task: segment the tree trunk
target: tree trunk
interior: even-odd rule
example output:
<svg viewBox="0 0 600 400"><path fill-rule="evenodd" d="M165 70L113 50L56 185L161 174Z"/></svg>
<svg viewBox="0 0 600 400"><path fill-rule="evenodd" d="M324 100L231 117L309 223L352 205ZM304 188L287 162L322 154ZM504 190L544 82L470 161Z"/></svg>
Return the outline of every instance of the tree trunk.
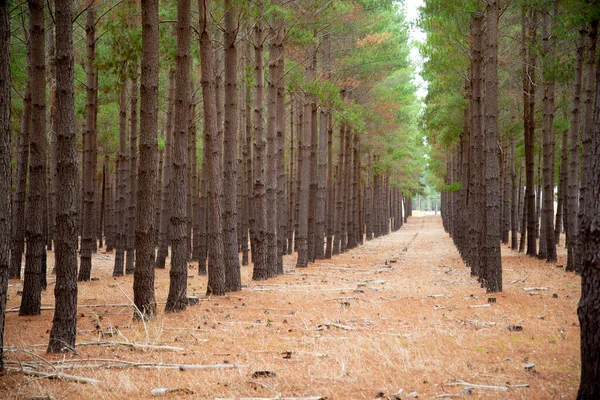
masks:
<svg viewBox="0 0 600 400"><path fill-rule="evenodd" d="M74 109L74 67L72 29L73 9L72 0L56 0L56 8L57 68L56 72L57 92L57 146L56 150L57 164L57 188L61 188L57 194L56 243L55 251L56 263L55 308L48 349L48 353L55 353L75 351L77 315L77 240L75 205L76 198L75 185L77 177L75 120Z"/></svg>
<svg viewBox="0 0 600 400"><path fill-rule="evenodd" d="M119 129L120 133L118 163L118 177L115 183L117 186L115 202L116 206L115 237L115 246L116 250L113 277L122 276L124 273L124 253L126 242L126 191L128 176L128 157L126 151L127 120L126 111L127 107L126 100L126 89L125 84L121 84L119 89L120 93Z"/></svg>
<svg viewBox="0 0 600 400"><path fill-rule="evenodd" d="M590 128L592 133L587 144L589 148L586 180L582 180L582 187L586 187L584 202L585 202L584 215L581 221L579 232L581 257L583 261L581 268L582 279L581 296L577 310L581 329L581 377L577 399L592 399L600 397L600 338L598 334L600 330L600 287L597 282L600 275L600 232L599 228L600 222L600 85L596 85L595 96L595 104L593 108L593 124ZM600 63L596 70L596 82L600 81ZM593 26L597 26L598 21L594 20Z"/></svg>
<svg viewBox="0 0 600 400"><path fill-rule="evenodd" d="M169 90L167 111L166 132L162 178L161 207L161 213L159 229L159 237L158 250L156 260L156 268L164 269L166 264L166 258L168 255L168 249L170 242L170 223L172 207L172 187L171 180L173 135L172 124L172 118L175 99L175 70L171 70L169 76Z"/></svg>
<svg viewBox="0 0 600 400"><path fill-rule="evenodd" d="M536 198L534 176L534 141L535 123L534 119L536 58L534 49L536 44L536 38L537 14L534 8L530 13L530 20L527 21L525 5L523 6L522 13L522 56L523 60L524 112L524 127L526 174L526 188L525 195L527 222L527 255L534 257L537 255L536 206ZM527 50L528 46L531 50L528 54Z"/></svg>
<svg viewBox="0 0 600 400"><path fill-rule="evenodd" d="M254 137L254 152L253 175L254 179L253 194L253 203L255 226L255 238L252 244L252 258L254 265L252 280L263 280L267 279L271 276L267 262L268 241L267 234L267 215L265 199L266 190L265 157L264 114L263 106L264 98L264 74L263 55L264 29L262 23L264 8L263 4L259 3L260 14L257 22L255 26L255 39L254 43L255 61L255 99L254 120L255 124Z"/></svg>
<svg viewBox="0 0 600 400"><path fill-rule="evenodd" d="M336 201L335 224L335 229L333 250L332 254L335 255L341 253L342 227L344 221L343 214L344 201L343 190L344 189L343 182L343 169L345 154L344 156L345 144L345 132L346 128L343 123L340 127L339 137L338 158L336 178Z"/></svg>
<svg viewBox="0 0 600 400"><path fill-rule="evenodd" d="M4 369L3 357L4 341L4 330L6 306L8 291L9 268L11 243L10 239L11 229L11 136L10 123L11 111L10 107L11 101L10 47L9 1L0 1L0 191L1 195L0 200L0 370Z"/></svg>
<svg viewBox="0 0 600 400"><path fill-rule="evenodd" d="M44 266L46 257L45 244L45 227L46 217L45 213L46 191L46 131L45 112L46 108L45 51L44 18L43 0L29 0L30 18L31 72L30 78L32 103L31 118L30 153L30 174L27 204L26 238L27 242L23 292L19 315L40 315L41 299L41 292L45 276Z"/></svg>
<svg viewBox="0 0 600 400"><path fill-rule="evenodd" d="M327 117L327 175L326 179L327 191L327 204L326 208L327 212L327 237L325 255L325 259L331 259L333 250L333 241L335 217L335 193L334 178L333 155L333 120L332 115L328 110Z"/></svg>
<svg viewBox="0 0 600 400"><path fill-rule="evenodd" d="M277 152L276 157L277 179L277 214L278 218L277 239L276 270L277 274L283 274L283 257L287 225L286 206L285 201L286 197L285 188L286 183L284 150L285 146L285 69L284 50L285 28L282 21L277 31L277 38L275 42L275 47L278 51L277 64L277 76L276 83L277 91L276 142Z"/></svg>
<svg viewBox="0 0 600 400"><path fill-rule="evenodd" d="M587 182L594 177L590 176L588 159L590 159L592 136L599 134L593 131L594 103L595 88L597 83L594 75L596 60L596 50L598 31L598 20L596 19L591 22L591 28L588 35L588 56L585 73L587 78L585 97L581 152L581 182ZM593 199L587 195L588 189L585 184L580 184L578 221L580 236L583 224L586 223L585 219L588 214L587 208L592 205L588 203L587 199ZM577 238L574 257L575 265L575 271L581 274L581 268L584 262L582 245L579 243L581 238Z"/></svg>
<svg viewBox="0 0 600 400"><path fill-rule="evenodd" d="M154 293L155 244L156 221L156 204L159 198L156 194L157 174L157 150L158 103L159 42L158 13L158 0L146 0L141 3L142 25L142 46L140 92L140 161L138 165L139 186L136 194L137 198L135 240L136 257L133 287L134 291L134 302L137 308L144 316L153 317L156 311L156 305ZM158 175L162 170L158 169Z"/></svg>
<svg viewBox="0 0 600 400"><path fill-rule="evenodd" d="M568 130L564 129L561 135L561 155L559 171L559 178L557 208L556 218L554 226L555 242L557 246L560 244L560 236L563 226L564 215L566 210L566 189L567 179L568 157ZM567 113L565 108L565 115L564 119L567 120L566 114Z"/></svg>
<svg viewBox="0 0 600 400"><path fill-rule="evenodd" d="M139 90L136 77L132 80L131 89L132 90L131 97L130 126L130 139L129 148L130 152L129 163L129 173L128 186L127 213L128 225L125 271L128 275L134 273L134 256L135 242L137 186L137 154L138 150L137 141L137 103Z"/></svg>
<svg viewBox="0 0 600 400"><path fill-rule="evenodd" d="M289 163L288 200L288 212L287 235L287 254L291 255L293 251L294 230L295 222L295 218L294 220L295 213L296 183L294 179L295 173L294 165L296 156L294 150L294 127L295 123L294 116L294 112L295 104L293 96L291 96L290 103L290 140ZM299 135L297 131L295 135Z"/></svg>
<svg viewBox="0 0 600 400"><path fill-rule="evenodd" d="M252 96L251 75L248 71L245 81L245 168L246 178L245 185L246 196L245 203L248 227L245 233L245 247L248 248L248 235L252 246L255 238L255 223L253 203L253 186L252 145L253 141L252 134ZM252 54L250 40L246 40L245 47L245 53L246 67L251 66ZM245 265L248 265L248 250L246 250ZM250 36L250 31L247 35Z"/></svg>
<svg viewBox="0 0 600 400"><path fill-rule="evenodd" d="M27 176L29 156L30 135L31 123L31 78L29 78L26 87L23 100L23 113L21 119L21 127L18 138L18 149L16 179L16 188L12 208L12 235L10 257L10 263L8 275L9 279L21 279L21 273L22 260L25 247L25 204L27 185ZM31 77L30 58L30 41L28 41L27 57L28 61L27 76Z"/></svg>
<svg viewBox="0 0 600 400"><path fill-rule="evenodd" d="M569 134L570 146L570 153L567 194L567 213L565 213L565 219L567 228L566 237L568 253L566 271L576 271L575 256L577 243L578 227L578 206L579 183L578 179L579 167L579 137L580 115L580 107L582 88L584 55L585 49L584 32L581 30L581 36L576 45L577 49L575 76L573 87L573 97L571 105L571 117Z"/></svg>
<svg viewBox="0 0 600 400"><path fill-rule="evenodd" d="M201 64L201 80L203 97L205 142L204 155L206 162L207 198L208 202L207 215L208 236L207 247L209 257L207 294L224 295L226 291L226 275L224 262L222 224L222 207L220 203L222 192L222 176L221 165L222 145L218 136L216 95L214 65L210 35L210 27L208 18L210 14L207 0L198 0Z"/></svg>
<svg viewBox="0 0 600 400"><path fill-rule="evenodd" d="M487 16L487 44L485 72L485 121L487 130L485 140L485 175L486 213L484 250L486 254L486 268L485 285L488 293L502 291L502 270L500 244L500 231L499 220L500 204L499 169L497 153L499 136L497 123L498 113L498 25L500 14L500 7L497 0L492 0L488 3Z"/></svg>
<svg viewBox="0 0 600 400"><path fill-rule="evenodd" d="M190 88L189 72L190 66L190 0L178 0L176 29L177 35L177 58L175 83L176 87L175 98L173 148L173 206L171 214L172 248L169 291L165 312L175 312L185 310L188 302L187 297L187 264L189 257L189 252L187 236L187 212L186 208L188 187L187 159Z"/></svg>
<svg viewBox="0 0 600 400"><path fill-rule="evenodd" d="M518 226L518 214L520 194L520 181L517 183L516 176L515 156L516 148L516 140L514 137L510 139L510 149L509 166L511 177L511 202L510 219L511 241L511 250L518 250L518 240L517 236Z"/></svg>
<svg viewBox="0 0 600 400"><path fill-rule="evenodd" d="M557 260L555 236L554 231L554 167L555 141L553 129L554 111L554 97L555 83L554 78L550 76L554 54L554 50L553 19L552 15L556 16L558 9L558 2L554 1L553 11L550 11L550 4L545 5L542 28L543 42L543 63L544 77L543 88L544 92L543 103L543 187L542 228L545 232L546 246L546 262L554 262Z"/></svg>
<svg viewBox="0 0 600 400"><path fill-rule="evenodd" d="M49 130L48 135L50 138L50 147L48 182L48 197L47 201L48 207L48 214L46 246L48 250L52 250L54 234L56 214L56 158L54 152L56 145L56 55L55 36L51 25L46 31L46 52L48 73L46 75L47 83L50 93L50 108L48 126ZM47 3L48 12L53 14L53 0Z"/></svg>

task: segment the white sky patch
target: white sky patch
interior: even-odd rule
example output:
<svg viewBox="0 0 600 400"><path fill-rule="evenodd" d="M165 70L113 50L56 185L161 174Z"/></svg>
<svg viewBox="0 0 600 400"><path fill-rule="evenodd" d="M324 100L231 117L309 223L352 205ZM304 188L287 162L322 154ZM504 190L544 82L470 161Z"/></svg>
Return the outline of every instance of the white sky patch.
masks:
<svg viewBox="0 0 600 400"><path fill-rule="evenodd" d="M421 30L417 25L420 12L419 8L424 5L424 0L403 0L403 8L406 19L409 24L409 35L411 42L410 58L416 69L416 73L414 77L414 82L417 86L417 96L423 100L427 93L427 82L423 80L420 74L422 70L423 59L416 45L418 43L425 43L426 39L426 33Z"/></svg>

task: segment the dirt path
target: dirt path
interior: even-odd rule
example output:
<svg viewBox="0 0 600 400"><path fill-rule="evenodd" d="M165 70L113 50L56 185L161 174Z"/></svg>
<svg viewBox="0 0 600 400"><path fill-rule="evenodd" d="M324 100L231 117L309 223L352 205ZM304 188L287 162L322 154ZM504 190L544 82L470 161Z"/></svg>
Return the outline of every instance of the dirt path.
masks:
<svg viewBox="0 0 600 400"><path fill-rule="evenodd" d="M101 380L96 386L84 385L11 374L0 379L0 399L50 394L57 398L146 398L157 387L188 388L195 393L188 398L217 398L322 396L332 399L410 398L413 392L422 399L447 394L468 398L575 398L579 375L579 332L576 313L580 279L553 264L533 260L503 248L504 293L487 297L464 265L437 217L413 218L398 232L372 241L352 251L301 270L293 270L294 258L285 256L286 274L263 283L250 282L250 268L243 268L244 290L223 298L201 298L200 304L178 314L162 314L144 326L131 320L131 307L81 307L77 343L103 340L180 347L180 351L123 347L79 346L77 355L65 355L65 363L80 366L63 372ZM93 275L101 279L80 286L80 305L122 304L128 302L121 290L132 297L132 277L111 278L113 254L95 255ZM44 355L53 311L43 311L41 316L23 318L12 312L7 315L6 343L58 362L64 358ZM123 361L181 364L224 364L236 368L209 370L107 368ZM189 293L203 295L207 281L190 268ZM165 302L168 288L168 271L157 271L157 301ZM18 307L21 282L11 281L9 307ZM29 360L32 356L19 352L8 352L8 360ZM42 304L52 306L52 289L44 294ZM564 263L564 249L560 247L558 264ZM472 384L471 395L459 381ZM532 372L524 369L526 363L536 364ZM521 326L523 331L509 331L508 326ZM523 290L540 286L547 290ZM488 297L495 297L496 303L488 303Z"/></svg>

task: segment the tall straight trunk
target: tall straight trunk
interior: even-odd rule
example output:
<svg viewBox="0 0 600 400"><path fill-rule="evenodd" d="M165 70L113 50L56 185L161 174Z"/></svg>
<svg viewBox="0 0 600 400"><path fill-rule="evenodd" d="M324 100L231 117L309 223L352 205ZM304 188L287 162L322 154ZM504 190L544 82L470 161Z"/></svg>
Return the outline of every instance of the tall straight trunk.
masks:
<svg viewBox="0 0 600 400"><path fill-rule="evenodd" d="M323 106L320 111L319 124L318 161L317 203L316 206L316 234L317 240L315 244L315 259L325 259L325 249L323 240L326 235L326 231L327 223L326 219L327 199L327 152L329 109ZM327 79L329 75L331 46L329 33L323 36L321 61L322 63L321 68L323 78Z"/></svg>
<svg viewBox="0 0 600 400"><path fill-rule="evenodd" d="M487 14L487 41L485 75L485 121L487 129L485 140L485 171L486 211L484 251L486 252L486 271L485 284L487 292L502 292L502 269L500 245L500 231L499 220L500 206L499 202L500 196L499 167L497 154L499 134L498 129L498 58L498 25L500 14L500 7L497 0L493 0L488 3Z"/></svg>
<svg viewBox="0 0 600 400"><path fill-rule="evenodd" d="M352 200L351 193L352 171L351 167L352 163L352 139L353 133L351 128L347 127L345 131L346 136L345 141L345 155L343 171L344 198L343 215L344 221L342 226L341 249L342 253L347 251L352 238L351 221L352 223Z"/></svg>
<svg viewBox="0 0 600 400"><path fill-rule="evenodd" d="M105 204L106 194L106 175L105 164L102 167L102 180L98 184L98 190L96 200L98 206L96 210L97 217L96 220L96 232L97 248L101 248L104 247L104 227L106 203Z"/></svg>
<svg viewBox="0 0 600 400"><path fill-rule="evenodd" d="M243 173L242 182L242 191L240 199L241 207L242 211L241 232L239 232L240 244L242 255L241 266L247 266L249 262L248 256L249 250L248 242L250 210L250 201L249 197L251 190L252 179L251 176L251 139L251 86L245 81L248 77L244 75L243 84L244 90L240 91L242 98L240 104L242 108L240 111L243 121L239 128L240 132L241 162L238 166L242 166ZM242 60L242 70L246 72L249 54L245 50ZM248 40L245 46L247 51L249 44Z"/></svg>
<svg viewBox="0 0 600 400"><path fill-rule="evenodd" d="M304 117L309 121L310 137L309 147L310 151L308 159L309 179L308 220L307 247L307 256L308 262L314 262L315 254L315 244L317 241L316 218L318 180L318 160L317 156L318 148L318 139L317 116L315 99L309 95L309 104L305 106ZM309 50L309 63L305 75L307 82L311 82L314 78L316 69L316 49L312 46ZM307 126L305 119L305 127Z"/></svg>
<svg viewBox="0 0 600 400"><path fill-rule="evenodd" d="M294 128L295 123L294 116L294 112L295 104L293 95L290 100L290 139L289 162L289 167L288 171L289 175L288 184L288 212L287 235L287 253L288 255L292 254L293 250L294 222L295 223L294 215L295 207L295 196L296 196L294 175L295 171L294 167L295 163L295 158L294 145L295 141L294 136L295 129Z"/></svg>
<svg viewBox="0 0 600 400"><path fill-rule="evenodd" d="M164 149L158 149L158 169L156 172L156 188L154 206L155 204L155 218L153 228L153 232L154 238L153 240L155 247L158 247L158 234L160 222L161 214L162 185L162 177L164 154ZM156 265L156 256L155 261L154 265ZM141 148L141 142L140 145ZM141 159L141 153L140 156Z"/></svg>
<svg viewBox="0 0 600 400"><path fill-rule="evenodd" d="M276 82L277 90L277 116L276 141L277 153L276 157L277 179L277 205L278 209L277 246L276 265L277 274L283 274L283 256L287 226L286 205L285 201L286 197L285 188L286 183L284 150L285 146L285 70L284 50L285 28L282 22L277 32L277 39L275 44L279 54L277 61L277 78Z"/></svg>
<svg viewBox="0 0 600 400"><path fill-rule="evenodd" d="M503 201L502 218L502 243L508 244L509 240L510 225L510 221L511 185L511 179L510 160L511 156L510 152L513 151L506 145L504 152L505 156L503 162L503 180L502 178L503 186L503 193L502 197Z"/></svg>
<svg viewBox="0 0 600 400"><path fill-rule="evenodd" d="M45 213L46 191L46 124L45 120L46 102L44 12L43 8L44 4L43 0L28 0L30 15L31 74L30 78L32 103L31 118L30 153L30 173L26 215L26 258L22 300L19 315L40 315L41 301L41 292L45 276L44 266L46 257L45 244L45 227L46 217Z"/></svg>
<svg viewBox="0 0 600 400"><path fill-rule="evenodd" d="M190 80L189 76L190 66L190 0L178 0L176 29L177 35L177 58L175 83L176 87L175 96L173 148L173 208L171 213L172 249L169 292L165 312L175 312L185 310L188 302L187 295L187 264L189 257L189 251L187 235L187 212L188 176L187 172L188 154L188 140L190 89Z"/></svg>
<svg viewBox="0 0 600 400"><path fill-rule="evenodd" d="M302 126L299 126L298 132L299 144L299 158L298 167L299 179L297 191L298 214L297 212L298 228L295 238L297 245L298 256L296 266L302 268L307 267L308 263L308 227L310 168L309 161L311 130L311 118L312 108L309 95L305 93L299 108L302 108Z"/></svg>
<svg viewBox="0 0 600 400"><path fill-rule="evenodd" d="M563 229L563 222L566 209L566 193L568 161L568 130L564 129L561 135L561 154L559 172L559 178L557 208L556 217L554 227L555 240L557 247L560 243L560 235ZM565 120L567 119L565 115ZM565 113L567 113L565 109Z"/></svg>
<svg viewBox="0 0 600 400"><path fill-rule="evenodd" d="M483 51L482 26L483 14L479 9L473 17L471 36L472 36L471 79L471 124L470 129L472 136L470 154L471 168L471 181L469 185L473 202L469 204L473 216L470 220L469 238L470 246L468 259L471 270L471 275L480 278L482 263L480 250L483 246L482 239L484 235L485 205L484 177L482 169L484 141L482 129L482 105Z"/></svg>
<svg viewBox="0 0 600 400"><path fill-rule="evenodd" d="M600 85L596 85L593 112L593 124L590 128L589 148L586 180L582 180L582 187L586 187L584 202L584 213L579 230L579 249L583 263L581 267L582 280L581 295L577 311L581 328L581 377L577 399L590 399L597 398L600 394L600 342L598 334L600 327L600 289L598 285L598 278L600 274L600 232L599 228L600 222ZM600 62L596 70L596 80L600 82ZM592 22L596 29L598 21Z"/></svg>
<svg viewBox="0 0 600 400"><path fill-rule="evenodd" d="M207 294L224 295L226 291L226 275L224 262L222 224L222 206L220 202L223 190L221 165L222 145L218 134L216 94L214 66L209 21L210 12L207 0L198 0L201 65L201 81L203 97L205 146L204 150L207 186L207 251L209 255Z"/></svg>
<svg viewBox="0 0 600 400"><path fill-rule="evenodd" d="M106 251L107 253L112 251L114 247L113 238L113 214L114 210L113 185L111 178L110 163L110 159L108 155L105 155L104 163L105 177L105 189L106 187L105 196L105 237Z"/></svg>
<svg viewBox="0 0 600 400"><path fill-rule="evenodd" d="M527 221L527 255L534 257L537 255L536 204L536 198L534 176L534 141L535 123L534 118L535 92L535 82L536 58L535 53L537 22L537 14L535 9L531 8L529 22L526 16L527 9L523 5L522 14L522 51L523 65L524 121L526 176L526 190L525 194Z"/></svg>
<svg viewBox="0 0 600 400"><path fill-rule="evenodd" d="M55 309L47 352L54 353L75 351L77 316L77 238L75 206L75 184L77 177L75 120L74 109L74 68L72 31L73 7L72 0L56 0L57 69L56 73L57 91L57 146L56 150L57 164L57 188L61 188L57 194L56 245L55 253L56 261Z"/></svg>
<svg viewBox="0 0 600 400"><path fill-rule="evenodd" d="M29 158L30 132L31 126L31 80L29 79L26 86L23 101L23 108L21 120L21 128L19 133L17 146L18 150L17 160L16 183L16 188L12 208L12 234L10 254L10 262L8 275L9 279L20 279L25 237L25 213L27 182L27 177ZM30 65L30 41L28 41L27 60ZM27 67L27 75L31 77L30 66Z"/></svg>
<svg viewBox="0 0 600 400"><path fill-rule="evenodd" d="M513 250L518 250L518 240L517 236L518 226L518 215L520 192L520 182L517 182L516 168L515 163L516 141L514 137L510 139L510 149L509 166L511 178L510 181L511 189L510 214L511 248Z"/></svg>
<svg viewBox="0 0 600 400"><path fill-rule="evenodd" d="M237 49L236 45L237 29L237 5L231 0L224 0L225 22L224 44L225 48L225 77L224 81L225 87L224 140L223 173L224 171L223 188L224 197L223 210L224 257L226 276L226 290L233 292L241 290L241 278L238 251L237 224L237 175L238 171L237 154L238 117L237 68Z"/></svg>
<svg viewBox="0 0 600 400"><path fill-rule="evenodd" d="M96 81L95 64L95 39L96 7L93 3L87 10L86 17L86 43L87 57L85 65L86 71L86 113L85 130L83 136L83 147L84 155L82 188L83 204L82 216L83 222L83 228L81 242L80 269L77 281L89 281L91 277L92 261L92 253L95 249L94 228L95 197L96 177L95 140L96 132L95 125L96 91L95 87Z"/></svg>
<svg viewBox="0 0 600 400"><path fill-rule="evenodd" d="M137 112L138 90L137 78L134 78L131 84L131 91L130 130L129 153L129 176L128 183L127 216L128 224L125 271L128 275L134 273L134 258L135 240L137 195L137 176L138 172L137 165L137 156L138 150L137 141L138 137L137 130Z"/></svg>
<svg viewBox="0 0 600 400"><path fill-rule="evenodd" d="M115 214L116 218L115 225L115 246L116 250L113 276L122 276L124 273L124 252L126 244L126 190L128 178L128 158L126 150L127 123L127 112L126 89L125 84L120 84L120 95L119 130L120 131L118 165L118 177L115 183L117 188L115 200L116 210Z"/></svg>
<svg viewBox="0 0 600 400"><path fill-rule="evenodd" d="M253 190L253 203L255 226L255 237L252 246L252 258L254 265L252 280L264 280L271 277L267 263L267 252L268 246L266 233L267 229L267 214L265 198L266 192L265 153L264 112L263 106L264 98L264 67L263 57L264 29L262 21L265 6L259 2L260 15L254 29L255 77L254 140L253 145L254 149L253 178L254 183Z"/></svg>
<svg viewBox="0 0 600 400"><path fill-rule="evenodd" d="M175 99L175 70L171 70L169 74L169 86L166 127L166 133L163 165L162 174L161 211L159 230L159 237L158 250L156 258L156 268L164 269L166 264L166 258L168 255L168 249L170 242L170 223L172 207L172 194L173 188L171 184L173 132L172 127L173 111Z"/></svg>
<svg viewBox="0 0 600 400"><path fill-rule="evenodd" d="M521 206L520 213L519 215L521 219L521 224L519 246L519 253L525 252L525 248L526 242L525 243L527 228L527 215L526 196L526 191L523 185L523 171L525 168L525 160L521 158L521 164L519 186L519 199Z"/></svg>
<svg viewBox="0 0 600 400"><path fill-rule="evenodd" d="M575 77L573 85L573 98L571 104L571 117L569 135L570 146L569 151L570 154L567 191L567 211L565 214L566 228L566 241L568 251L566 271L576 271L575 259L575 255L577 243L578 227L578 205L579 183L578 179L579 165L579 137L580 115L580 108L582 89L583 73L584 55L585 49L584 32L581 30L581 36L577 43Z"/></svg>
<svg viewBox="0 0 600 400"><path fill-rule="evenodd" d="M0 191L1 195L0 202L0 370L4 369L3 355L4 343L4 331L10 260L9 256L11 245L10 239L11 229L11 141L10 120L11 112L10 108L11 100L10 50L10 25L9 21L10 15L8 1L0 1Z"/></svg>
<svg viewBox="0 0 600 400"><path fill-rule="evenodd" d="M50 93L50 105L48 126L49 130L48 135L50 137L48 183L48 197L47 201L48 209L47 234L46 243L47 250L52 250L55 225L56 213L56 158L54 152L56 145L56 48L54 31L51 26L46 29L46 49L47 65L48 71L46 75L47 83ZM49 13L53 13L53 2L49 1L47 5L47 9Z"/></svg>
<svg viewBox="0 0 600 400"><path fill-rule="evenodd" d="M278 59L280 56L280 49L277 45L277 31L276 26L277 22L273 20L268 34L269 38L269 57L268 61L269 73L267 96L268 107L267 114L267 159L266 186L265 199L266 203L272 206L267 213L266 220L266 255L265 255L268 277L273 277L277 275L277 230L278 212L276 192L277 192L277 153L276 142L277 120L277 82L279 79L279 70Z"/></svg>
<svg viewBox="0 0 600 400"><path fill-rule="evenodd" d="M372 154L369 152L367 155L366 180L365 195L365 222L366 240L371 240L373 237L372 229L373 229L372 217L373 215L372 209L373 199L373 185Z"/></svg>
<svg viewBox="0 0 600 400"><path fill-rule="evenodd" d="M332 256L333 248L333 241L335 217L335 189L334 182L333 151L333 120L332 115L328 110L327 115L327 174L326 178L327 202L326 208L327 212L326 214L327 222L327 237L325 254L325 258L329 260Z"/></svg>
<svg viewBox="0 0 600 400"><path fill-rule="evenodd" d="M304 171L304 133L304 121L303 123L304 115L304 108L302 96L300 96L300 100L296 101L297 109L296 131L297 141L297 155L296 182L294 204L294 245L293 250L297 252L298 251L300 219L300 196L301 192L302 178Z"/></svg>
<svg viewBox="0 0 600 400"><path fill-rule="evenodd" d="M360 172L361 168L360 157L360 140L359 135L356 131L354 135L353 152L353 197L354 241L353 245L355 247L362 243L363 238L362 221L361 196L361 185Z"/></svg>
<svg viewBox="0 0 600 400"><path fill-rule="evenodd" d="M585 91L585 97L583 123L581 153L581 182L587 182L593 179L590 175L588 161L590 157L592 140L594 135L598 135L598 132L593 132L594 104L595 89L597 84L595 73L596 57L596 51L598 32L598 25L599 21L596 19L591 22L591 28L588 35L588 56L585 73L587 79ZM592 206L587 199L593 199L587 195L588 188L584 184L580 184L578 217L579 231L581 232L588 212L587 208ZM584 262L582 245L578 236L575 251L575 268L576 272L580 273Z"/></svg>
<svg viewBox="0 0 600 400"><path fill-rule="evenodd" d="M190 127L190 137L189 139L192 145L190 160L192 173L190 177L191 181L192 209L192 238L191 261L199 261L200 247L199 236L200 226L203 219L200 214L200 190L200 178L198 172L198 159L197 155L198 151L197 142L197 119L196 104L197 100L193 94L192 97L192 101L193 103L190 110L190 120L193 121Z"/></svg>
<svg viewBox="0 0 600 400"><path fill-rule="evenodd" d="M345 146L345 132L346 128L344 124L340 125L339 138L338 157L336 179L336 201L335 224L335 229L333 250L332 254L335 255L341 253L342 227L344 221L343 214L344 201L343 190L344 189L343 182L343 169L345 154L344 156Z"/></svg>
<svg viewBox="0 0 600 400"><path fill-rule="evenodd" d="M247 233L250 238L250 242L252 245L255 238L255 221L253 203L254 194L253 191L253 169L252 162L253 158L252 153L252 133L253 129L252 120L252 109L253 103L252 99L253 93L252 87L250 83L251 79L250 73L248 71L245 81L245 144L246 154L245 158L246 188L246 204L248 228ZM250 40L246 40L245 47L245 52L246 66L251 65L252 55ZM248 256L246 255L246 266L248 263ZM247 247L247 238L246 245Z"/></svg>
<svg viewBox="0 0 600 400"><path fill-rule="evenodd" d="M208 250L207 235L208 219L207 210L208 206L207 191L207 180L206 155L203 155L202 168L200 176L200 208L199 212L200 216L199 243L199 267L198 271L199 275L207 275L207 269ZM203 141L203 149L206 149L206 137L204 134Z"/></svg>
<svg viewBox="0 0 600 400"><path fill-rule="evenodd" d="M553 128L554 112L554 100L555 82L551 74L553 64L554 50L554 35L552 35L554 26L552 15L557 15L558 7L558 2L554 1L553 11L550 4L545 5L546 9L543 12L542 34L543 46L542 44L543 59L542 66L544 71L543 88L544 93L543 100L543 184L542 229L544 230L546 242L545 246L547 262L555 262L557 258L555 237L554 230L554 173L555 141Z"/></svg>
<svg viewBox="0 0 600 400"><path fill-rule="evenodd" d="M157 150L158 104L159 40L158 0L146 0L141 3L142 25L142 47L140 89L140 161L138 165L138 177L139 181L138 190L135 194L137 198L135 238L135 247L136 255L133 287L134 293L134 304L144 317L153 317L156 311L156 304L154 294L155 238L157 229L156 206L160 197L156 196L157 184ZM158 174L162 173L159 167Z"/></svg>

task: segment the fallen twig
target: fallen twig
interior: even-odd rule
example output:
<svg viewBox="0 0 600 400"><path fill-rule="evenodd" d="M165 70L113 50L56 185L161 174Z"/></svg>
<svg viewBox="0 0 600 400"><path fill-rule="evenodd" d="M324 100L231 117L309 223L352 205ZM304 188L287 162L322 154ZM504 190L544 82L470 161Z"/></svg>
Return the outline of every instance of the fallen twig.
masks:
<svg viewBox="0 0 600 400"><path fill-rule="evenodd" d="M479 305L473 305L467 306L470 308L484 308L491 307L491 305L489 304L483 304Z"/></svg>
<svg viewBox="0 0 600 400"><path fill-rule="evenodd" d="M509 388L506 386L496 386L488 385L474 384L462 381L457 381L455 382L445 383L445 385L454 386L465 386L473 388L484 389L489 390L508 391Z"/></svg>
<svg viewBox="0 0 600 400"><path fill-rule="evenodd" d="M77 343L77 346L92 346L94 345L110 347L113 346L123 346L130 347L136 349L164 350L169 351L184 351L185 349L181 347L172 346L152 345L140 344L132 342L127 342L105 341L98 341L94 342L87 342Z"/></svg>
<svg viewBox="0 0 600 400"><path fill-rule="evenodd" d="M65 374L58 372L49 373L26 369L8 368L8 371L21 372L26 375L33 376L50 379L59 379L72 382L83 383L95 384L100 383L97 379L82 377L73 375Z"/></svg>
<svg viewBox="0 0 600 400"><path fill-rule="evenodd" d="M250 398L214 398L214 400L325 400L326 398L321 396L318 396L314 397L284 397L262 398L254 397Z"/></svg>
<svg viewBox="0 0 600 400"><path fill-rule="evenodd" d="M171 393L193 394L194 393L191 389L187 388L156 388L151 391L152 396L160 396Z"/></svg>
<svg viewBox="0 0 600 400"><path fill-rule="evenodd" d="M317 327L317 330L322 330L326 328L327 327L334 327L345 330L356 330L355 328L348 326L340 324L334 323L323 323Z"/></svg>
<svg viewBox="0 0 600 400"><path fill-rule="evenodd" d="M544 291L550 289L547 287L524 287L523 290L526 291Z"/></svg>

